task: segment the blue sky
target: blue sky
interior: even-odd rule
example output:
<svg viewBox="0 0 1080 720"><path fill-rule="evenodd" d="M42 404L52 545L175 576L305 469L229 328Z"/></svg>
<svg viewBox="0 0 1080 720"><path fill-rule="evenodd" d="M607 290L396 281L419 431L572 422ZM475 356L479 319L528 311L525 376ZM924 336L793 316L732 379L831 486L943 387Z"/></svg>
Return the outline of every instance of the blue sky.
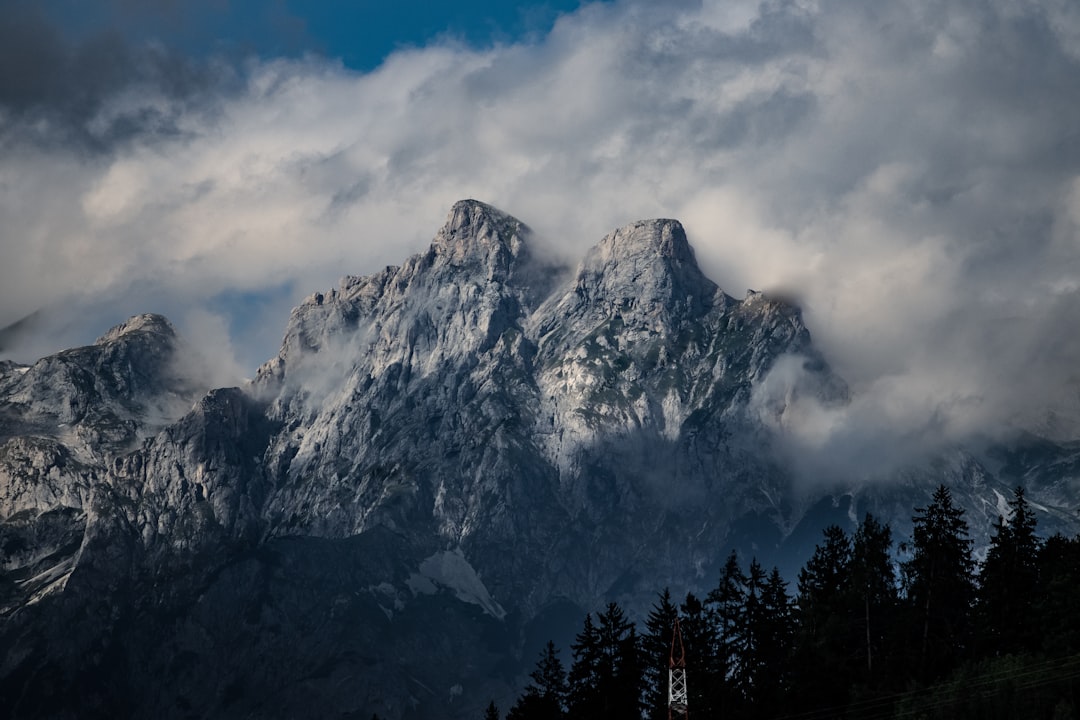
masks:
<svg viewBox="0 0 1080 720"><path fill-rule="evenodd" d="M361 0L216 0L189 2L178 0L134 1L40 0L32 3L72 40L81 40L103 33L117 33L133 41L157 40L187 54L204 57L217 54L235 58L253 54L263 58L288 57L313 53L342 61L349 69L372 70L389 54L404 47L422 47L437 38L452 38L476 47L543 37L559 14L577 10L581 0L549 0L545 2L501 2L490 0L459 0L452 2Z"/></svg>
<svg viewBox="0 0 1080 720"><path fill-rule="evenodd" d="M136 312L163 311L212 361L222 384L237 382L276 352L290 308L310 293L333 288L343 274L366 275L426 249L454 200L472 196L512 213L534 228L537 248L573 264L611 229L644 217L680 218L706 273L737 298L751 287L798 298L817 345L854 390L854 401L838 415L823 416L812 404L788 417L790 430L811 446L865 446L865 436L958 438L1015 426L1080 437L1080 222L1080 8L1074 0L893 0L712 0L437 4L324 2L5 0L0 25L0 328L38 310L44 319L0 355L23 361L89 340ZM778 393L796 379L776 377Z"/></svg>

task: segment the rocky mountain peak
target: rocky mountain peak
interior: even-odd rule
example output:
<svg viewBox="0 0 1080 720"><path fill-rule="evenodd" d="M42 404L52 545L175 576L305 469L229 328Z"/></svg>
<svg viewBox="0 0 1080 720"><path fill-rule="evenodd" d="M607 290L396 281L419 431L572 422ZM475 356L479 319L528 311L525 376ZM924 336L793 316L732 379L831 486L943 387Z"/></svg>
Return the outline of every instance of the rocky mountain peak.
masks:
<svg viewBox="0 0 1080 720"><path fill-rule="evenodd" d="M445 264L456 268L475 265L487 266L490 279L503 279L511 273L516 260L524 251L524 236L530 232L521 221L491 206L476 200L466 199L454 204L444 225L434 238L431 249L436 264Z"/></svg>
<svg viewBox="0 0 1080 720"><path fill-rule="evenodd" d="M683 261L696 262L686 237L684 228L678 220L661 218L635 221L612 232L600 242L599 247L609 253L625 258L635 257L644 254L653 254Z"/></svg>
<svg viewBox="0 0 1080 720"><path fill-rule="evenodd" d="M95 341L94 345L103 345L128 334L137 332L158 334L171 338L176 338L176 332L169 320L160 314L150 313L144 313L130 318L124 322L116 325Z"/></svg>
<svg viewBox="0 0 1080 720"><path fill-rule="evenodd" d="M680 222L668 219L654 219L634 222L612 232L591 249L579 266L574 281L565 293L549 299L544 315L556 318L577 317L586 327L616 317L622 322L635 326L648 327L658 332L672 322L705 314L718 303L723 306L727 299L717 286L702 273ZM534 320L542 337L554 326L546 317Z"/></svg>
<svg viewBox="0 0 1080 720"><path fill-rule="evenodd" d="M965 490L965 508L987 529L1016 483L1027 484L1047 526L1074 529L1080 445L1031 445L980 459L970 456L913 469L888 485L837 478L836 495L802 481L784 432L797 421L830 417L817 409L848 401L846 390L816 351L792 299L750 291L742 301L727 296L701 273L680 223L665 219L636 222L607 235L569 277L528 255L525 226L491 206L470 200L457 203L429 249L366 277L345 277L339 288L313 294L293 311L281 350L250 389L203 390L178 373L190 366L183 343L161 315L139 315L107 332L96 345L68 350L24 366L0 362L0 648L0 704L14 716L196 716L201 717L378 716L396 720L471 718L488 698L507 697L535 654L527 639L572 634L582 614L613 601L644 618L659 586L706 592L730 548L769 565L809 550L821 527L872 512L909 537L911 500L942 481Z"/></svg>
<svg viewBox="0 0 1080 720"><path fill-rule="evenodd" d="M669 219L655 219L634 222L612 232L590 251L579 270L578 284L582 287L594 286L606 296L630 299L639 302L677 302L709 299L717 290L716 286L702 274L682 226L678 221Z"/></svg>

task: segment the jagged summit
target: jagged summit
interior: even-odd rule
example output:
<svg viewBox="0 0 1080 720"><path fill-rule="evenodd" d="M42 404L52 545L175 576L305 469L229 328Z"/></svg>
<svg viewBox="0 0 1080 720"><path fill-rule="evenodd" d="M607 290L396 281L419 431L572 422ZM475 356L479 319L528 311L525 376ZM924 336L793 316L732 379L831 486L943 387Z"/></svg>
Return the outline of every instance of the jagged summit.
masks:
<svg viewBox="0 0 1080 720"><path fill-rule="evenodd" d="M9 650L0 669L0 705L20 716L96 715L234 717L341 716L463 720L475 716L475 698L508 697L534 654L524 638L576 631L562 620L615 601L642 618L662 585L698 593L716 578L728 549L780 564L823 525L852 521L865 510L902 524L923 487L944 482L965 490L965 508L988 529L1011 485L1028 483L1046 518L1075 529L1076 483L1077 449L1056 445L913 470L888 494L837 481L837 496L801 482L784 450L799 398L816 397L814 408L847 401L845 389L814 349L795 302L754 292L736 301L702 275L680 223L665 219L634 222L601 239L571 275L529 256L525 225L488 205L469 199L456 204L429 249L366 277L346 277L339 288L312 295L293 311L280 352L248 388L204 391L177 374L190 364L182 341L160 315L139 315L112 329L96 345L68 350L26 366L0 363L0 644ZM58 695L56 687L94 690Z"/></svg>
<svg viewBox="0 0 1080 720"><path fill-rule="evenodd" d="M617 229L608 235L599 243L600 247L610 254L630 257L645 254L656 254L681 261L696 263L683 227L678 220L665 218L638 220Z"/></svg>
<svg viewBox="0 0 1080 720"><path fill-rule="evenodd" d="M172 338L176 338L176 332L169 320L160 314L150 313L145 313L134 316L110 329L103 335L95 341L94 345L102 345L128 334L137 332L154 333Z"/></svg>
<svg viewBox="0 0 1080 720"><path fill-rule="evenodd" d="M570 285L549 298L542 309L530 322L541 339L541 345L557 353L565 352L564 341L574 343L598 326L612 321L647 332L668 333L683 321L726 307L732 300L701 272L682 226L676 219L653 219L634 222L610 233L588 252L580 264Z"/></svg>
<svg viewBox="0 0 1080 720"><path fill-rule="evenodd" d="M631 302L649 302L654 303L696 301L700 303L713 295L718 288L700 270L681 223L670 219L655 219L635 222L613 231L588 253L578 273L578 287L584 289L591 287L610 297L625 299Z"/></svg>
<svg viewBox="0 0 1080 720"><path fill-rule="evenodd" d="M441 264L456 268L471 266L487 268L489 279L504 280L512 273L518 261L525 253L524 237L529 233L528 228L519 220L485 203L470 199L460 201L454 204L444 225L434 237L429 255L437 266Z"/></svg>
<svg viewBox="0 0 1080 720"><path fill-rule="evenodd" d="M498 228L509 227L513 230L528 230L524 223L505 212L489 204L473 199L465 199L455 202L439 235L443 237L452 237L460 235L482 235L477 229L488 223Z"/></svg>

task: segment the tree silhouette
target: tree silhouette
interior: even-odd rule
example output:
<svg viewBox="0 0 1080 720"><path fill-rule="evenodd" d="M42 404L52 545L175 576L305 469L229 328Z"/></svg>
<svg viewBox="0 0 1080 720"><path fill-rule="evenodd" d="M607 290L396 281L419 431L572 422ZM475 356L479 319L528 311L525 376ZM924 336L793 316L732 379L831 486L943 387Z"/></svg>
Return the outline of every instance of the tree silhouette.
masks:
<svg viewBox="0 0 1080 720"><path fill-rule="evenodd" d="M1041 649L1051 656L1068 656L1080 653L1080 614L1077 610L1077 600L1080 596L1080 536L1069 538L1056 534L1046 540L1039 554L1039 569L1038 598L1035 609L1038 620L1037 626L1041 631Z"/></svg>
<svg viewBox="0 0 1080 720"><path fill-rule="evenodd" d="M688 700L695 716L707 716L718 711L718 697L723 693L723 666L719 665L716 654L717 636L715 617L693 593L688 593L681 607L680 625L685 655L688 665Z"/></svg>
<svg viewBox="0 0 1080 720"><path fill-rule="evenodd" d="M568 716L576 720L596 717L603 709L599 689L603 672L599 633L594 624L591 613L586 615L582 629L576 636L572 646L573 662L569 673L568 706Z"/></svg>
<svg viewBox="0 0 1080 720"><path fill-rule="evenodd" d="M549 641L542 652L535 668L530 675L531 681L522 695L508 713L507 720L558 720L564 717L568 691L566 672L553 642Z"/></svg>
<svg viewBox="0 0 1080 720"><path fill-rule="evenodd" d="M667 684L673 625L678 614L677 609L672 602L669 589L665 588L652 608L646 619L646 631L642 638L644 686L645 685L644 701L646 709L646 717L652 720L666 720L668 713L668 691Z"/></svg>
<svg viewBox="0 0 1080 720"><path fill-rule="evenodd" d="M845 702L850 684L851 633L851 569L852 551L851 540L841 527L833 525L823 530L823 539L798 575L796 603L798 643L793 674L794 693L810 707L825 707Z"/></svg>
<svg viewBox="0 0 1080 720"><path fill-rule="evenodd" d="M979 604L980 629L986 652L997 654L1012 653L1034 649L1034 608L1038 577L1038 558L1040 543L1035 534L1036 519L1024 496L1023 487L1017 487L1009 503L1010 515L1008 519L999 516L980 575Z"/></svg>
<svg viewBox="0 0 1080 720"><path fill-rule="evenodd" d="M918 634L913 640L913 654L924 681L936 680L952 670L965 655L970 645L971 610L975 594L974 563L963 509L954 505L950 490L942 484L934 492L931 503L924 508L917 508L913 519L912 556L903 566L908 605Z"/></svg>
<svg viewBox="0 0 1080 720"><path fill-rule="evenodd" d="M851 592L855 606L856 623L859 639L855 655L865 672L864 678L869 685L874 686L879 678L888 680L885 652L892 637L898 602L897 581L892 561L892 540L890 527L879 522L868 512L854 535L849 575Z"/></svg>
<svg viewBox="0 0 1080 720"><path fill-rule="evenodd" d="M767 578L761 593L761 612L757 620L759 626L751 631L757 636L757 675L754 679L753 700L758 712L765 715L774 715L783 707L784 691L789 685L795 629L792 602L778 568L774 567Z"/></svg>
<svg viewBox="0 0 1080 720"><path fill-rule="evenodd" d="M598 624L592 624L591 615L587 617L583 629L573 644L574 662L571 668L568 716L572 718L616 718L639 717L641 712L641 697L643 693L643 678L640 643L636 630L616 603L609 603L605 611L598 616Z"/></svg>

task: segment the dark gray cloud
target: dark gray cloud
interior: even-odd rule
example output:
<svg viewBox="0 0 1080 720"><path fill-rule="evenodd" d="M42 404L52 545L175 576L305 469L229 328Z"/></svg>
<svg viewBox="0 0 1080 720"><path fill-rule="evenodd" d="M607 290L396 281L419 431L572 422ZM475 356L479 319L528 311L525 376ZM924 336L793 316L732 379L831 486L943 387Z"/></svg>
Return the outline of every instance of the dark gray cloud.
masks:
<svg viewBox="0 0 1080 720"><path fill-rule="evenodd" d="M202 106L216 104L237 78L225 64L194 60L158 43L133 41L116 29L103 29L75 39L63 33L36 3L14 2L0 14L0 143L7 147L17 143L51 144L107 152L117 144L145 136L166 137L180 133L179 118Z"/></svg>

